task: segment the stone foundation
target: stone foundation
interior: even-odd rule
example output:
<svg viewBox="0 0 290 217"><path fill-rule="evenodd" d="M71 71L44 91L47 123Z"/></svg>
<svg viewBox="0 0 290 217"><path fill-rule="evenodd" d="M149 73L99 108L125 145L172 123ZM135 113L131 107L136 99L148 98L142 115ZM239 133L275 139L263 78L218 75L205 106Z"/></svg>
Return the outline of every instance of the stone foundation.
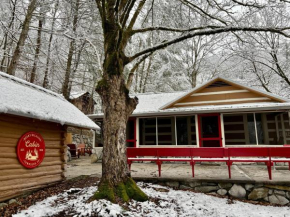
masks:
<svg viewBox="0 0 290 217"><path fill-rule="evenodd" d="M94 142L93 139L93 132L89 130L82 130L77 128L69 127L67 131L72 134L72 142L75 144L80 144L84 143L86 146L87 147L93 147Z"/></svg>
<svg viewBox="0 0 290 217"><path fill-rule="evenodd" d="M268 202L272 204L285 205L290 205L290 185L277 185L257 183L242 183L220 182L221 183L216 182L190 181L167 181L157 181L158 184L164 185L178 189L189 190L193 190L198 192L215 194L219 195L224 196L228 195L234 198L245 199L253 201L259 201ZM142 181L139 178L138 181Z"/></svg>

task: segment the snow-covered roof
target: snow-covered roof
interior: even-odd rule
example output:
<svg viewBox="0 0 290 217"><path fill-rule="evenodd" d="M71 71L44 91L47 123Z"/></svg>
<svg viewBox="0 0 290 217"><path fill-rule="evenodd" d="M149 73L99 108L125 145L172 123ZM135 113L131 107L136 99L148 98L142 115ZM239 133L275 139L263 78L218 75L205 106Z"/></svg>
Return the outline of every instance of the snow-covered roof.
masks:
<svg viewBox="0 0 290 217"><path fill-rule="evenodd" d="M87 93L87 91L74 91L70 93L70 97L68 98L72 99L76 99Z"/></svg>
<svg viewBox="0 0 290 217"><path fill-rule="evenodd" d="M158 93L131 94L131 97L137 96L139 100L139 103L131 116L150 116L182 114L203 113L224 112L222 113L239 112L262 111L273 111L290 110L290 101L279 96L246 86L237 82L221 77L216 77L210 81L192 90L185 92ZM194 106L171 108L166 108L171 105L179 99L205 86L214 80L219 78L234 83L242 87L258 92L262 93L270 97L277 99L282 102L275 102L243 103L239 104L219 105ZM102 112L97 114L89 115L90 118L103 118Z"/></svg>
<svg viewBox="0 0 290 217"><path fill-rule="evenodd" d="M135 94L131 94L131 98L132 97L136 96L139 100L139 102L135 110L134 109L134 114L137 113L141 113L154 112L159 111L159 110L163 105L167 103L173 99L180 97L180 96L185 94L187 92L173 92L169 93L153 93Z"/></svg>
<svg viewBox="0 0 290 217"><path fill-rule="evenodd" d="M15 115L32 118L53 122L71 126L93 129L99 129L99 127L76 107L70 103L61 95L43 88L2 72L0 72L0 113L10 114Z"/></svg>

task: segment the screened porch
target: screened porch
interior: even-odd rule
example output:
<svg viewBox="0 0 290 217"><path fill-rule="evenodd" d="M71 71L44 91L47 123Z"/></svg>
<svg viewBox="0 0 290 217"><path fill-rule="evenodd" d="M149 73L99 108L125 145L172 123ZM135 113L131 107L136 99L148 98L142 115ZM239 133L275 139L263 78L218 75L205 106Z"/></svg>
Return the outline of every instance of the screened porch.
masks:
<svg viewBox="0 0 290 217"><path fill-rule="evenodd" d="M281 145L290 143L290 129L288 112L265 112L257 113L215 114L197 114L184 116L180 116L132 118L128 121L127 130L127 147L170 147L174 146L179 147L224 147L229 146Z"/></svg>

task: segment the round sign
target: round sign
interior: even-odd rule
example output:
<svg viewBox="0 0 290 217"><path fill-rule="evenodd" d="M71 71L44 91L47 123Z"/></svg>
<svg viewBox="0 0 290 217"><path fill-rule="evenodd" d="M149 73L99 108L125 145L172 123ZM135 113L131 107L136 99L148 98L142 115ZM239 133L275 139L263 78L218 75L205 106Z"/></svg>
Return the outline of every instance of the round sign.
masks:
<svg viewBox="0 0 290 217"><path fill-rule="evenodd" d="M20 162L24 167L31 169L36 167L40 165L41 161L42 162L45 155L45 145L44 140L41 135L35 132L26 132L19 140L17 146L17 155Z"/></svg>

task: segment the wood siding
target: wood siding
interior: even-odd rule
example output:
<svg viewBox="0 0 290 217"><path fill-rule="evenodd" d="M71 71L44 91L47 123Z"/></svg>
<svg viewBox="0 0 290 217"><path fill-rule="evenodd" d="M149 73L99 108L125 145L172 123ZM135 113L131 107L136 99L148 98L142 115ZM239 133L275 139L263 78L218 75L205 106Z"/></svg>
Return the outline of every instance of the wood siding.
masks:
<svg viewBox="0 0 290 217"><path fill-rule="evenodd" d="M225 105L234 104L249 103L272 102L282 102L272 97L259 92L244 88L234 84L223 82L225 84L220 86L221 82L219 81L215 81L215 82L195 91L180 99L175 102L167 107L165 108L181 107L185 107L215 105Z"/></svg>
<svg viewBox="0 0 290 217"><path fill-rule="evenodd" d="M0 202L23 194L28 191L40 188L61 181L65 178L66 162L66 149L64 145L64 127L58 124L10 115L5 115L1 114L0 117ZM20 164L17 158L16 149L19 138L28 131L35 131L41 134L45 141L46 153L43 162L37 168L31 169L27 169Z"/></svg>

